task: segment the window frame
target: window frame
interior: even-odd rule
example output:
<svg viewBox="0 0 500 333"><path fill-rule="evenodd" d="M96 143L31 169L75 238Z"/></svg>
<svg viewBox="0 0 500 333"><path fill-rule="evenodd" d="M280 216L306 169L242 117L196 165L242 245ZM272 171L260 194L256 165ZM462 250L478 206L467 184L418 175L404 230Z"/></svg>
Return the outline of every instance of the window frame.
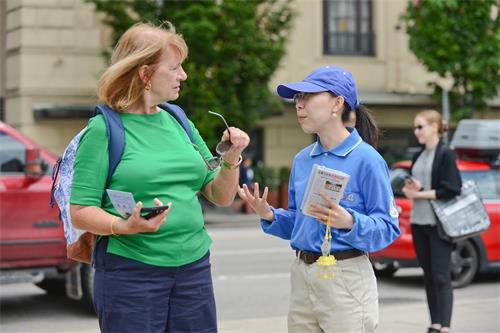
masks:
<svg viewBox="0 0 500 333"><path fill-rule="evenodd" d="M16 143L20 148L23 148L18 151L22 154L14 154L11 156L16 157L22 167L22 170L12 171L4 171L0 167L0 175L17 175L24 174L24 167L26 163L26 151L27 147L26 144L16 138L8 133L0 130L0 136L4 136L9 139L12 143ZM8 146L5 145L5 142L2 142L2 148L0 148L0 154L4 152L8 152ZM9 160L5 160L5 163L2 163L3 159L4 158L0 158L0 163L4 164L7 162L15 160L14 158Z"/></svg>
<svg viewBox="0 0 500 333"><path fill-rule="evenodd" d="M351 56L367 56L371 57L375 56L375 44L376 36L373 27L373 0L323 0L323 54L328 55ZM351 34L351 32L343 32L331 33L329 32L330 28L329 9L334 3L339 3L342 2L354 2L356 7L355 16L355 29L354 36L355 50L333 50L333 46L328 43L332 34L342 35ZM368 22L369 32L366 34L369 36L368 41L368 50L362 50L362 38L364 34L361 31L361 6L362 2L367 2L369 14L368 17Z"/></svg>

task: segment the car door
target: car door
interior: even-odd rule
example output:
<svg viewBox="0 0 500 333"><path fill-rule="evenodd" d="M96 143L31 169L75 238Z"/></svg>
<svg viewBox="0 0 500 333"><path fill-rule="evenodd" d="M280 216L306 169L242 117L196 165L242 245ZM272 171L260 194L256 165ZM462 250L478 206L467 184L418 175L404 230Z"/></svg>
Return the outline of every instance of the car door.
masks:
<svg viewBox="0 0 500 333"><path fill-rule="evenodd" d="M57 208L50 208L49 203L51 184L51 177L46 173L35 179L28 178L23 170L25 169L27 152L38 151L7 131L0 130L0 251L2 268L30 266L50 266L65 258L65 242L62 224L59 220Z"/></svg>
<svg viewBox="0 0 500 333"><path fill-rule="evenodd" d="M500 261L500 233L500 170L496 169L491 169L487 170L466 170L461 172L463 181L471 180L475 181L478 186L484 204L488 213L491 224L487 230L481 233L481 237L485 245L487 258L489 262Z"/></svg>

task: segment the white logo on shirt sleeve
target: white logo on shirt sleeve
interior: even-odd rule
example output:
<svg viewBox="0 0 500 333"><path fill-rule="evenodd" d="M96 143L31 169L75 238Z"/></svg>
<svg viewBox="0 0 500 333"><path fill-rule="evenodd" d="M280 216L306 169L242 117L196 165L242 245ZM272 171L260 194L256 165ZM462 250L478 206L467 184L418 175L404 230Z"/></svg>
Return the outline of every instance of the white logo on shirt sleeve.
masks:
<svg viewBox="0 0 500 333"><path fill-rule="evenodd" d="M392 218L396 218L400 215L399 214L395 201L395 199L391 197L390 200L390 215Z"/></svg>

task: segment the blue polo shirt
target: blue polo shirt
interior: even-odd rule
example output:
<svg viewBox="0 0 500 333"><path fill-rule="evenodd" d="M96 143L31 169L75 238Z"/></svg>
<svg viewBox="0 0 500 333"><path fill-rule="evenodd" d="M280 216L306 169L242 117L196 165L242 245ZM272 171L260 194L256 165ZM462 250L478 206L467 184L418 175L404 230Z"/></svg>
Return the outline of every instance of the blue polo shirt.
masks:
<svg viewBox="0 0 500 333"><path fill-rule="evenodd" d="M296 155L293 162L289 183L289 203L288 210L272 208L275 216L274 221L261 220L261 225L264 232L284 239L291 240L291 247L295 249L321 253L320 247L324 239L326 225L314 218L303 214L300 209L313 165L317 164L349 174L350 178L340 204L353 216L354 222L352 230L331 228L331 251L340 251L352 249L357 249L368 252L376 251L386 247L398 237L400 233L397 210L389 178L389 172L386 162L372 146L364 142L355 129L349 128L350 135L342 142L330 150L325 150L319 140L305 148Z"/></svg>

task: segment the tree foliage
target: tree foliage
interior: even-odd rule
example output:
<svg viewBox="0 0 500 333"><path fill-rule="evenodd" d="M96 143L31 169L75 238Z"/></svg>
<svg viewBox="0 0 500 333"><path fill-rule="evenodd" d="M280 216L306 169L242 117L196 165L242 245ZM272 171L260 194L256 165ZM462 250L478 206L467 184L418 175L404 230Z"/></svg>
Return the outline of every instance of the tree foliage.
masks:
<svg viewBox="0 0 500 333"><path fill-rule="evenodd" d="M268 88L268 83L285 52L285 44L293 16L290 1L272 0L217 0L195 1L171 0L128 0L124 1L86 0L95 4L97 11L104 13L104 23L112 28L115 43L123 32L137 21L159 23L165 20L172 22L185 39L189 48L189 55L184 65L188 78L182 86L180 97L176 102L183 107L200 130L209 145L213 147L220 138L224 125L218 117L208 114L209 109L224 115L229 124L248 130L254 126L258 118L283 107L280 101Z"/></svg>
<svg viewBox="0 0 500 333"><path fill-rule="evenodd" d="M454 118L459 119L472 116L475 111L482 111L487 109L487 100L497 95L498 88L500 81L499 73L500 67L500 32L499 27L498 4L497 0L409 0L406 13L402 17L410 42L410 48L416 56L431 72L435 72L441 76L451 75L455 81L450 93L451 111ZM441 89L434 83L435 94L436 98L441 98Z"/></svg>

